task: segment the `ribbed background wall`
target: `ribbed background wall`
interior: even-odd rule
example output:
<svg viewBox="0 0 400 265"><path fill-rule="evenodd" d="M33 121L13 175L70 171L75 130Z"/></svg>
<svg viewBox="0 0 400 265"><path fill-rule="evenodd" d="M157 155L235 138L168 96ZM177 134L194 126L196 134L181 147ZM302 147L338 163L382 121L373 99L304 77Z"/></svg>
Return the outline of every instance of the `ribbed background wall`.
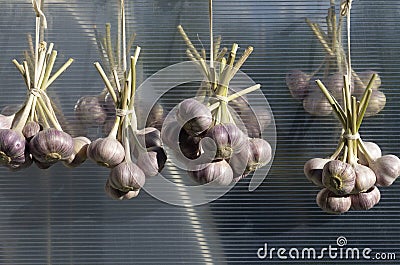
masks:
<svg viewBox="0 0 400 265"><path fill-rule="evenodd" d="M265 181L255 192L248 192L249 180L244 180L221 198L206 205L195 207L179 207L160 202L143 192L136 199L120 202L112 201L104 195L103 186L109 171L90 162L71 170L58 165L46 171L42 171L33 166L27 170L15 173L0 168L0 264L16 265L29 264L238 264L400 264L400 183L381 189L382 196L381 203L368 212L351 211L341 216L327 215L314 203L318 189L308 182L303 173L303 165L309 158L326 156L334 151L339 131L339 125L334 116L314 117L305 112L300 102L292 98L285 84L285 74L295 68L311 73L323 60L324 52L305 22L306 17L323 24L330 1L214 0L214 35L222 34L224 46L230 47L234 41L243 49L251 44L255 50L242 69L257 83L261 84L274 115L277 137L275 158ZM371 69L379 72L382 80L382 90L387 98L387 105L379 115L366 119L362 126L361 133L364 139L378 143L386 154L400 154L399 130L400 122L400 1L391 0L383 1L364 0L354 1L352 15L352 60L355 71ZM71 57L76 61L49 90L57 97L67 119L73 120L73 105L81 96L98 94L103 88L103 84L92 64L100 58L94 38L94 26L104 33L104 22L111 22L116 29L117 0L110 1L46 0L45 11L48 19L47 42L54 42L59 55L56 67ZM140 79L144 80L162 68L185 60L185 46L175 27L181 23L196 45L208 47L208 5L206 0L130 0L126 2L129 32L137 32L137 44L143 48L140 58ZM26 33L34 33L34 14L29 0L0 0L0 107L23 102L26 91L21 77L11 62L13 58L22 59L22 53L26 48ZM336 246L336 239L340 236L347 237L348 247L372 248L374 252L395 253L398 259L390 261L330 259L320 260L294 260L284 261L277 259L258 260L256 251L267 242L269 247L299 248ZM100 130L93 129L90 134L93 139L101 135ZM176 174L167 170L164 174Z"/></svg>

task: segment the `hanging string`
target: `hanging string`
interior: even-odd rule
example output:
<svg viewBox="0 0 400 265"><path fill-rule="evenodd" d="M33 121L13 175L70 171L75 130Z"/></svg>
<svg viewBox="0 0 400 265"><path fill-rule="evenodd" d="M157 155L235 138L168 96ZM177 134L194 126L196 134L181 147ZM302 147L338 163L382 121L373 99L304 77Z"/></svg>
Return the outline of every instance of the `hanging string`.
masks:
<svg viewBox="0 0 400 265"><path fill-rule="evenodd" d="M209 0L209 22L210 40L210 68L213 69L214 67L214 47L213 30L213 5L212 0Z"/></svg>
<svg viewBox="0 0 400 265"><path fill-rule="evenodd" d="M350 16L352 5L353 0L345 0L341 3L340 8L340 12L342 16L347 16L347 50L348 60L347 75L349 79L349 84L351 84L352 69L351 64L351 34L350 30L351 20L351 16Z"/></svg>

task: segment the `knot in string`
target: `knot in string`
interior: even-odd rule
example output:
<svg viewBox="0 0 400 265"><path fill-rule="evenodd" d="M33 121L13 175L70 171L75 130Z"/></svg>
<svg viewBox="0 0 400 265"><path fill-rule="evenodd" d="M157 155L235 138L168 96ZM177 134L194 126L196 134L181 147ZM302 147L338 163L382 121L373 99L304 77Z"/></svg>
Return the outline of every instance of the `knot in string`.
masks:
<svg viewBox="0 0 400 265"><path fill-rule="evenodd" d="M344 138L348 140L356 140L360 139L360 134L358 133L354 134L347 134L343 135Z"/></svg>
<svg viewBox="0 0 400 265"><path fill-rule="evenodd" d="M340 6L340 12L341 16L346 16L348 13L350 11L353 0L346 0L342 1L342 2Z"/></svg>
<svg viewBox="0 0 400 265"><path fill-rule="evenodd" d="M116 116L123 117L127 116L127 115L135 113L134 110L117 109L116 109Z"/></svg>
<svg viewBox="0 0 400 265"><path fill-rule="evenodd" d="M31 90L30 88L30 92L33 96L37 97L40 97L42 95L42 91L41 90L36 88L32 88Z"/></svg>
<svg viewBox="0 0 400 265"><path fill-rule="evenodd" d="M224 96L216 95L216 98L220 101L227 103L229 102L229 101L228 97Z"/></svg>

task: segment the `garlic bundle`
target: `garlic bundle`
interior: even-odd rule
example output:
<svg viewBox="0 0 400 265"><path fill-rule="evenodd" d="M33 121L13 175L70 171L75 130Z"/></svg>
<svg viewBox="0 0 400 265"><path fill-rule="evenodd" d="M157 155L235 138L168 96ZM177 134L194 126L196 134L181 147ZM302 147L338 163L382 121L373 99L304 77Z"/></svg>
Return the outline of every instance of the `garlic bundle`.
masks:
<svg viewBox="0 0 400 265"><path fill-rule="evenodd" d="M271 114L267 111L258 111L263 114L259 121L246 100L246 94L259 89L261 85L255 85L249 88L233 93L229 87L229 83L252 52L254 47L248 47L240 58L235 62L238 45L234 43L228 56L225 56L227 48L220 49L221 38L217 37L215 45L212 43L213 50L210 54L210 61L207 65L204 50L200 52L196 49L185 32L182 26L177 27L188 47L187 54L191 60L199 66L205 78L197 92L197 97L185 99L178 104L175 109L164 123L162 130L162 140L174 152L177 159L186 165L189 175L197 182L201 184L213 183L219 185L230 185L261 167L269 163L272 157L271 145L266 141L260 138L262 130L271 122ZM251 129L251 133L247 134L247 128Z"/></svg>
<svg viewBox="0 0 400 265"><path fill-rule="evenodd" d="M44 169L48 168L59 161L67 161L74 153L73 139L68 133L64 132L56 115L57 110L52 101L47 94L47 89L72 63L74 59L69 59L59 70L52 74L57 55L57 51L53 49L54 45L53 43L48 44L44 41L40 39L39 33L46 24L46 20L41 8L40 1L34 1L33 6L36 16L37 33L35 37L35 45L29 35L28 41L30 42L31 51L25 53L25 59L22 64L15 59L12 61L21 74L28 90L27 97L24 103L14 115L8 116L2 116L2 126L0 130L0 163L12 170L17 170L29 167L34 162L39 168Z"/></svg>
<svg viewBox="0 0 400 265"><path fill-rule="evenodd" d="M347 61L347 74L343 75L341 82L337 74L330 77L330 86L335 88L330 90L318 79L316 83L342 125L342 130L337 147L333 154L326 159L314 158L306 162L304 166L304 173L309 180L323 189L318 193L316 200L319 207L328 213L339 214L344 213L351 209L356 210L368 210L379 203L381 196L378 186L389 186L400 176L400 159L394 155L382 155L382 151L376 143L363 141L359 133L360 127L364 117L371 114L371 104L377 105L372 96L378 92L381 81L377 73L369 71L361 73L359 77L352 72L350 52L350 31L347 30L348 53L346 59L343 50L335 54L340 55L339 59ZM345 15L350 26L350 13L351 5L341 5L341 11L340 22ZM318 37L320 34L318 25L314 23L309 23ZM335 19L334 8L330 12L329 19ZM372 106L372 110L382 109L383 103L378 107ZM326 42L324 48L329 52L331 48ZM360 95L359 101L352 93ZM353 84L353 77L356 78ZM323 39L320 39L323 44Z"/></svg>
<svg viewBox="0 0 400 265"><path fill-rule="evenodd" d="M140 47L136 47L134 56L130 56L130 69L127 69L127 54L130 49L126 49L125 41L122 37L123 46L120 42L122 47L116 47L122 51L121 60L122 73L118 76L116 64L113 60L109 61L111 70L114 78L112 83L105 73L100 63L96 62L94 64L105 84L108 93L107 98L109 98L113 106L108 103L107 110L114 109L114 118L110 131L106 137L97 139L88 145L87 150L87 157L98 164L105 167L110 168L110 173L104 189L107 195L113 199L122 200L130 199L137 196L145 183L145 178L155 176L162 170L167 159L161 139L161 135L159 130L152 127L148 127L138 130L137 116L135 110L136 74L136 66L140 51ZM121 0L121 23L125 26L124 3ZM122 27L122 36L125 36L125 27Z"/></svg>
<svg viewBox="0 0 400 265"><path fill-rule="evenodd" d="M332 110L328 101L315 85L315 81L316 77L324 82L329 92L336 98L338 102L343 102L342 91L344 86L343 75L346 74L346 68L348 63L342 42L342 34L344 22L343 16L335 14L335 2L331 0L331 5L328 11L326 23L328 25L323 27L317 23L311 22L308 18L306 21L309 26L324 50L326 54L322 63L311 73L306 73L298 69L292 70L286 74L286 84L292 97L302 101L304 110L313 116L326 116L331 114ZM358 100L360 100L372 76L376 75L375 80L371 87L373 91L371 97L370 103L367 108L365 115L367 117L376 115L385 107L386 99L384 93L378 90L381 85L381 79L376 71L370 70L362 71L357 73L352 69L351 74L353 78L349 78L351 91ZM326 32L322 31L324 27L328 30Z"/></svg>

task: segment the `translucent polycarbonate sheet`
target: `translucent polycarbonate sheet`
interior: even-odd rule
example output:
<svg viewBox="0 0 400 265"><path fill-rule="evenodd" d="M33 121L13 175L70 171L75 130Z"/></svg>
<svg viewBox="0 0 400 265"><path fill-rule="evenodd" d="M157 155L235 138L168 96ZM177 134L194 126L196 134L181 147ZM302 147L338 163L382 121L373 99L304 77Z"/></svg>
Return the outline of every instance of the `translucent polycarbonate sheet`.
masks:
<svg viewBox="0 0 400 265"><path fill-rule="evenodd" d="M43 171L33 166L24 171L12 172L4 168L0 168L0 264L28 264L287 264L380 264L399 264L400 252L400 222L399 185L396 181L391 187L381 189L382 197L379 205L368 211L352 211L340 216L325 214L314 202L319 190L306 179L303 173L303 164L310 158L328 156L335 150L341 127L335 116L314 117L304 111L301 101L292 98L285 82L286 73L295 68L311 74L322 62L326 54L305 21L306 17L315 22L324 24L329 1L214 0L214 35L222 35L222 45L230 49L233 42L239 43L239 55L248 46L254 46L254 51L241 69L255 82L259 83L272 111L276 129L276 145L275 156L265 180L254 192L248 192L250 178L244 179L219 199L193 208L191 194L179 189L154 188L185 207L165 203L143 192L135 199L120 202L109 199L103 190L109 171L90 161L75 169L67 169L60 164ZM400 155L399 130L400 30L399 1L389 0L380 1L365 0L353 2L351 31L352 64L355 71L376 70L382 79L381 90L387 97L385 109L376 116L364 119L360 132L364 140L377 142L385 154ZM83 1L46 0L44 11L49 25L45 33L47 42L54 42L58 53L56 68L60 67L68 58L74 58L73 64L49 89L49 94L58 102L68 124L74 124L74 106L79 97L99 94L105 86L92 63L102 60L96 42L95 29L104 35L106 22L110 22L113 33L117 28L118 1L91 0ZM159 0L125 0L128 33L137 33L135 44L142 48L138 65L138 82L142 83L162 69L188 60L185 53L186 47L177 29L178 24L182 25L197 48L209 49L208 1L192 0L181 1ZM29 0L0 0L0 69L1 85L0 108L23 103L26 95L25 84L11 60L15 58L22 62L24 52L28 47L26 34L34 34L35 13ZM360 249L372 248L371 257L378 253L398 257L387 261L331 257L327 254L321 259L290 258L288 254L290 249L314 248L318 251L331 246L339 249L354 248ZM191 184L189 177L184 171L175 169L170 160L162 173L167 179ZM182 97L193 92L177 89L160 100L166 110L171 110ZM90 128L88 135L92 140L103 135L102 128ZM264 254L265 246L269 251L274 247L273 257L260 258L256 253ZM286 249L287 261L277 256L278 248ZM205 190L204 197L212 196L215 190ZM248 98L257 103L259 98L249 93ZM343 236L347 241L346 245L338 246L342 242ZM78 133L82 127L70 129Z"/></svg>

